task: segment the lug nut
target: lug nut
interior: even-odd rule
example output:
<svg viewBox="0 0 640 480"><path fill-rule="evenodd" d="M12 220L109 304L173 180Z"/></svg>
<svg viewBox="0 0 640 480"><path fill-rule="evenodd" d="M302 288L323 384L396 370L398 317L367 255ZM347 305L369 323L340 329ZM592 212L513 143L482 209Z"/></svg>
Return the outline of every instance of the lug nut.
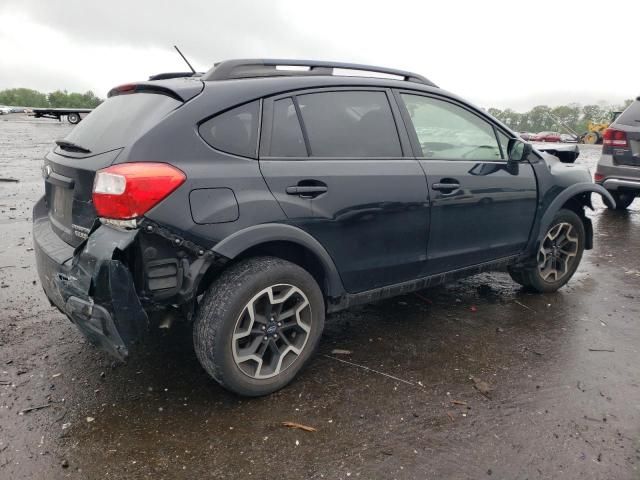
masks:
<svg viewBox="0 0 640 480"><path fill-rule="evenodd" d="M277 324L279 328L280 327L282 326L282 322L278 322Z"/></svg>
<svg viewBox="0 0 640 480"><path fill-rule="evenodd" d="M275 339L279 338L278 337L278 334L274 334L273 337Z"/></svg>
<svg viewBox="0 0 640 480"><path fill-rule="evenodd" d="M263 338L264 341L267 341L268 339L267 335L266 337L265 335Z"/></svg>
<svg viewBox="0 0 640 480"><path fill-rule="evenodd" d="M153 226L149 225L146 228L147 232L153 232Z"/></svg>
<svg viewBox="0 0 640 480"><path fill-rule="evenodd" d="M181 240L178 238L177 237L174 241L174 242L176 245L180 245L181 244Z"/></svg>
<svg viewBox="0 0 640 480"><path fill-rule="evenodd" d="M262 327L261 325L261 329L264 330L267 328L263 325Z"/></svg>

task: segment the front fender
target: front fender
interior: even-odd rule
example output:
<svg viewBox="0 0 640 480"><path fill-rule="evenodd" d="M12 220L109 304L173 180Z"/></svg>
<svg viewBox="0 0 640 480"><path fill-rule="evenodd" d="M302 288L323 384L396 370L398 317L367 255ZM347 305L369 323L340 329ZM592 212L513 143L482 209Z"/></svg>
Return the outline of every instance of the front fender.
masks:
<svg viewBox="0 0 640 480"><path fill-rule="evenodd" d="M586 197L589 203L585 204L583 200L579 197L586 193L599 193L607 206L611 208L615 208L615 201L609 192L602 186L591 182L575 183L564 190L556 196L546 209L538 225L538 228L534 230L527 251L531 253L537 252L537 248L558 211L571 199L578 197L580 202L591 208L590 197Z"/></svg>
<svg viewBox="0 0 640 480"><path fill-rule="evenodd" d="M337 269L331 257L323 246L312 236L299 228L287 224L269 223L249 227L234 233L217 244L212 248L213 252L228 258L233 259L250 248L271 242L284 241L295 243L313 252L323 267L327 281L327 293L329 297L340 297L345 291Z"/></svg>

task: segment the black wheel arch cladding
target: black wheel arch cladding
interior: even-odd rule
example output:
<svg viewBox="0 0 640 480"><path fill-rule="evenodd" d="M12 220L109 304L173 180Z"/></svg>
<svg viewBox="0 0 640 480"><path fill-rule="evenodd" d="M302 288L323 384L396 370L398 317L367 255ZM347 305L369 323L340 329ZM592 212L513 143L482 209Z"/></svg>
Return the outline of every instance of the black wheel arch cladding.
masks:
<svg viewBox="0 0 640 480"><path fill-rule="evenodd" d="M333 260L326 250L313 236L296 227L285 224L271 223L246 228L231 235L214 246L212 250L217 254L233 260L251 248L272 242L285 241L300 245L314 254L324 270L325 283L322 287L327 297L340 297L345 291L339 274Z"/></svg>
<svg viewBox="0 0 640 480"><path fill-rule="evenodd" d="M572 203L581 205L583 210L584 207L593 208L591 204L591 194L596 193L601 196L606 205L611 205L615 206L615 201L609 192L601 186L597 184L584 182L571 185L558 194L549 205L542 215L537 229L537 233L532 234L527 251L534 254L556 215L561 209L565 208ZM591 249L593 244L593 228L590 219L584 215L584 211L580 212L575 212L580 216L585 228L585 249Z"/></svg>

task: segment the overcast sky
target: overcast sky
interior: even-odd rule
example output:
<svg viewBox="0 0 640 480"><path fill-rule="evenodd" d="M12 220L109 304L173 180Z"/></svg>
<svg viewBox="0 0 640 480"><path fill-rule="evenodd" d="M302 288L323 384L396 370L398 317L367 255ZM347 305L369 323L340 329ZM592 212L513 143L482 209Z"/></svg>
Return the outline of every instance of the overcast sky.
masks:
<svg viewBox="0 0 640 480"><path fill-rule="evenodd" d="M27 87L42 90L93 91L103 98L111 87L134 80L142 80L157 72L183 70L185 66L171 46L177 43L198 70L207 71L215 61L231 58L306 58L375 64L420 72L442 87L485 107L513 108L521 111L538 104L591 103L599 101L616 102L640 95L640 1L632 0L623 2L538 0L525 2L491 1L378 1L230 0L148 0L0 0L0 88Z"/></svg>

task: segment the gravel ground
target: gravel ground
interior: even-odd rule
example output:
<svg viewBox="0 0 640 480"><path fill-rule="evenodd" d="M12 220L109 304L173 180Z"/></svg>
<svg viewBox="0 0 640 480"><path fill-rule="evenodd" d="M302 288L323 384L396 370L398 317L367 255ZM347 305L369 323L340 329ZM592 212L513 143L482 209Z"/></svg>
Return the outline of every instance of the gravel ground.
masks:
<svg viewBox="0 0 640 480"><path fill-rule="evenodd" d="M486 274L457 283L353 309L330 317L318 356L291 386L266 398L247 400L228 394L206 375L195 358L187 326L152 334L148 343L136 351L127 364L114 363L110 357L89 345L64 316L49 306L37 281L31 242L31 206L42 192L41 159L55 138L63 137L72 127L66 123L15 116L0 118L0 178L13 177L21 182L0 184L0 479L186 478L366 478L639 479L640 373L638 366L640 293L640 200L626 213L608 212L598 200L592 216L596 233L595 249L586 253L576 277L557 294L533 295L519 290L504 273ZM583 145L580 162L593 166L601 149ZM317 428L315 433L283 428L281 421L297 422ZM475 382L486 382L491 389L487 396L478 393ZM351 355L331 355L336 348L352 351Z"/></svg>

